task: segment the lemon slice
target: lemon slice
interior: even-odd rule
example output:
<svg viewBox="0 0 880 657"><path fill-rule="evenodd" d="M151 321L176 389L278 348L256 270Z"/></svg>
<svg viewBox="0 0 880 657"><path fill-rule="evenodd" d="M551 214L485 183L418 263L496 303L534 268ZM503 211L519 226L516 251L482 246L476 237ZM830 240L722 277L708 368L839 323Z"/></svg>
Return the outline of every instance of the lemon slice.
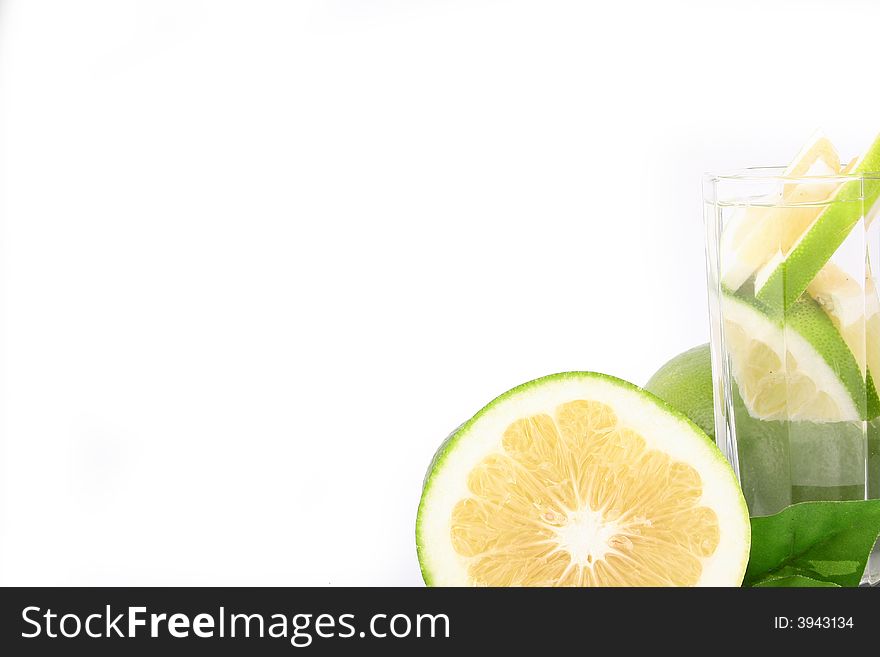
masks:
<svg viewBox="0 0 880 657"><path fill-rule="evenodd" d="M780 196L759 201L756 205L738 208L725 227L721 239L722 284L727 288L736 291L763 266L781 252L786 253L822 211L822 206L816 204L825 200L835 192L837 184L831 182L824 184L791 182L783 185ZM783 177L795 179L805 176L819 176L837 174L840 169L840 160L837 151L827 137L817 131L783 173Z"/></svg>
<svg viewBox="0 0 880 657"><path fill-rule="evenodd" d="M774 312L785 311L794 304L863 217L870 217L880 192L880 180L858 178L837 185L831 195L822 202L806 207L817 213L812 222L788 236L796 239L779 244L779 249L767 262L757 274L755 283L756 297ZM844 169L844 173L857 175L880 171L880 135L865 154L852 162ZM808 187L828 188L826 184L811 182ZM804 208L789 208L800 211Z"/></svg>
<svg viewBox="0 0 880 657"><path fill-rule="evenodd" d="M873 386L880 371L880 301L869 266L867 267L864 286L834 263L827 263L807 286L807 293L818 302L850 349L860 368L863 377L867 375L872 380L868 387Z"/></svg>
<svg viewBox="0 0 880 657"><path fill-rule="evenodd" d="M746 505L732 470L716 447L698 427L651 394L618 379L595 373L564 373L529 382L498 397L448 438L438 451L426 478L417 521L417 548L426 584L442 586L596 586L739 585L748 559L750 529Z"/></svg>
<svg viewBox="0 0 880 657"><path fill-rule="evenodd" d="M799 301L786 313L784 325L756 302L725 292L722 296L722 314L724 318L724 339L732 373L750 416L763 420L798 420L818 422L833 422L865 419L866 415L877 405L876 393L867 387L862 368L832 321L817 302L807 296Z"/></svg>
<svg viewBox="0 0 880 657"><path fill-rule="evenodd" d="M863 375L866 373L867 365L866 320L866 303L869 292L855 279L834 263L827 263L807 286L807 293L819 303L853 353Z"/></svg>

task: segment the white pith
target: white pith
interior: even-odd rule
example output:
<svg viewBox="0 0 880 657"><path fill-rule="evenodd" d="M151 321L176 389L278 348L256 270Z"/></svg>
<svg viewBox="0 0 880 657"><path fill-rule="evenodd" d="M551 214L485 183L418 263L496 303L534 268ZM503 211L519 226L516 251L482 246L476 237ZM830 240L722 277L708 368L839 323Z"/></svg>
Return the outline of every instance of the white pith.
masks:
<svg viewBox="0 0 880 657"><path fill-rule="evenodd" d="M569 511L566 523L554 530L560 548L568 553L573 563L583 567L591 567L593 563L602 559L615 548L611 544L611 539L618 534L619 530L618 524L612 520L605 519L601 511L594 511L588 508L584 508L576 511Z"/></svg>

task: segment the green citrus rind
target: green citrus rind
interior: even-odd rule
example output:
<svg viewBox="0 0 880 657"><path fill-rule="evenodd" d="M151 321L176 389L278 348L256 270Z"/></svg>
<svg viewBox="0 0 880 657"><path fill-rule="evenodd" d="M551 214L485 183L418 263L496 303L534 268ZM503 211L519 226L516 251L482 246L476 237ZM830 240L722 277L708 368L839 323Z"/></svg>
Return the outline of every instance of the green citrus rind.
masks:
<svg viewBox="0 0 880 657"><path fill-rule="evenodd" d="M715 426L711 361L708 342L683 352L667 362L659 368L645 385L645 389L665 402L674 409L682 413L700 427L710 438L715 439Z"/></svg>

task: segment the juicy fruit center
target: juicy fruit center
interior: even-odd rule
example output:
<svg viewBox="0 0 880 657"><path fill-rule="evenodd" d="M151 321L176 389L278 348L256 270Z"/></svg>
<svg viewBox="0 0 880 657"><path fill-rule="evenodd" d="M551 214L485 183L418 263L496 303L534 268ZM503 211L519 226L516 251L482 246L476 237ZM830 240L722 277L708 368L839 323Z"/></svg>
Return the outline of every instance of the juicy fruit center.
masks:
<svg viewBox="0 0 880 657"><path fill-rule="evenodd" d="M612 408L598 401L578 400L558 406L553 413L522 418L509 425L503 435L502 450L486 457L471 470L468 477L469 496L459 501L451 512L450 535L455 552L467 559L469 576L473 584L492 586L652 586L697 584L702 573L702 560L714 554L720 539L719 521L713 509L700 505L703 481L695 469L647 446L641 435L620 424Z"/></svg>
<svg viewBox="0 0 880 657"><path fill-rule="evenodd" d="M589 509L570 513L565 523L555 530L556 538L560 548L567 552L570 560L580 566L585 567L590 565L595 561L602 560L611 549L611 542L619 534L619 528L615 522L606 522L600 512L595 512Z"/></svg>

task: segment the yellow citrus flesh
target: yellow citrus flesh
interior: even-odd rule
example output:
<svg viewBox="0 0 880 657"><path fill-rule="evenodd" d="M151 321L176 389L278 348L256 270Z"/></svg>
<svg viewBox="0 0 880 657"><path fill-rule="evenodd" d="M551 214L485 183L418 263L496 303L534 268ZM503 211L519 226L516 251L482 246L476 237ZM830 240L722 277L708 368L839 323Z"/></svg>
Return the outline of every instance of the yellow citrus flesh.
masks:
<svg viewBox="0 0 880 657"><path fill-rule="evenodd" d="M817 131L795 157L792 162L786 169L783 175L790 178L798 178L810 175L815 175L816 171L827 165L834 173L841 169L840 158L835 148L828 138L824 136L821 132Z"/></svg>
<svg viewBox="0 0 880 657"><path fill-rule="evenodd" d="M721 540L718 518L713 510L700 504L703 490L701 477L694 468L648 447L640 434L620 424L612 408L596 401L578 400L559 405L552 416L543 414L522 418L509 425L503 435L503 450L487 456L469 472L467 483L470 495L453 506L450 528L454 551L467 560L471 584L490 586L689 586L701 580L702 560L713 555Z"/></svg>
<svg viewBox="0 0 880 657"><path fill-rule="evenodd" d="M795 356L789 351L784 351L784 338L774 341L768 340L767 335L752 336L736 322L726 321L725 326L725 335L731 355L731 366L740 391L749 410L757 418L773 420L806 419L817 421L838 421L844 412L829 393L818 388L811 377L809 371L801 369Z"/></svg>
<svg viewBox="0 0 880 657"><path fill-rule="evenodd" d="M867 365L866 320L866 309L870 304L869 291L867 285L871 281L870 277L866 278L865 288L834 263L827 263L817 274L807 287L807 293L819 303L849 347L860 366L861 374L865 375Z"/></svg>
<svg viewBox="0 0 880 657"><path fill-rule="evenodd" d="M839 181L797 180L805 176L830 176L840 171L840 159L832 143L824 136L816 133L781 175L794 181L783 184L781 197L769 205L759 204L741 208L737 215L731 218L722 235L723 259L723 283L731 289L736 291L757 271L759 281L765 280L782 259L786 256L822 213L826 206L822 204L834 194L840 185ZM756 290L761 287L756 281Z"/></svg>

